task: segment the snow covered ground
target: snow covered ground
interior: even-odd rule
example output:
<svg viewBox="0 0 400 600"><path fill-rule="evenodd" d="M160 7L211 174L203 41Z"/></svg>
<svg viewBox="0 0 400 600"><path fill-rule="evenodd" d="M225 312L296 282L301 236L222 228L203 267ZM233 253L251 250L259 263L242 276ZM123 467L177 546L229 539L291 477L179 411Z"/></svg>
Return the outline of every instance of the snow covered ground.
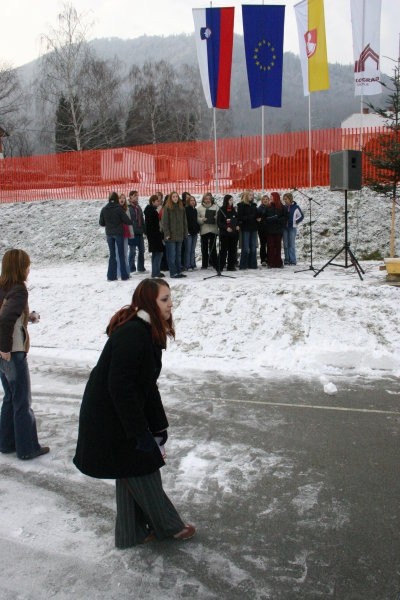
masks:
<svg viewBox="0 0 400 600"><path fill-rule="evenodd" d="M366 273L362 282L353 268L346 269L330 266L317 276L310 270L308 200L297 191L295 197L305 213L304 225L299 231L297 244L299 265L278 270L236 272L234 278L216 278L204 280L205 272L199 270L173 286L174 314L177 332L176 342L171 344L164 360L166 368L213 370L223 373L257 374L272 377L290 373L309 377L328 376L342 373L375 377L400 372L399 344L400 324L396 309L399 290L385 283L385 272L379 271L379 261L362 261L363 257L377 252L382 256L388 256L390 212L389 201L364 192L349 192L349 241ZM32 356L50 355L53 360L68 360L88 369L94 364L105 339L104 330L109 318L119 307L128 303L139 276L134 274L128 282L106 282L107 246L103 230L98 225L99 212L105 201L94 201L54 201L0 205L1 231L0 251L9 247L23 247L31 255L33 263L29 282L31 307L41 314L41 323L32 330ZM344 193L318 188L304 191L312 199L313 249L313 266L319 268L340 249L344 241ZM335 262L344 263L343 253ZM143 197L142 206L148 201Z"/></svg>
<svg viewBox="0 0 400 600"><path fill-rule="evenodd" d="M289 482L295 470L295 458L288 452L269 447L257 440L260 433L277 430L287 419L275 413L263 416L254 409L236 410L234 402L261 400L263 387L293 385L313 390L322 404L328 393L338 392L338 403L352 404L348 389L359 381L382 381L389 414L399 414L397 377L400 373L400 323L397 311L399 288L387 284L378 262L361 260L372 252L388 255L390 208L386 201L364 193L349 196L349 240L366 273L362 282L353 268L328 267L315 278L309 268L308 200L295 194L307 217L298 238L299 265L278 270L262 269L233 273L234 278L203 278L215 272L198 270L171 284L177 335L164 354L160 387L173 423L167 470L163 474L166 488L189 518L204 517L200 541L180 548L166 544L121 552L113 548L114 495L112 482L94 481L82 476L72 465L80 400L85 381L105 341L105 327L112 313L130 301L133 288L143 275L135 273L127 282L106 282L107 247L103 230L98 227L98 215L105 201L59 201L0 205L1 238L0 254L9 247L23 247L33 258L29 280L30 308L41 314L40 323L31 326L31 367L34 405L42 441L51 445L51 454L28 464L0 454L0 498L0 559L4 567L0 580L0 599L83 598L245 598L254 599L303 597L274 594L273 582L265 580L263 549L247 547L241 560L241 522L229 523L236 536L232 553L223 542L208 546L206 539L216 534L207 530L206 513L214 508L216 518L243 496L259 495L261 523L280 514L277 498L264 499L265 481ZM317 188L311 191L313 217L314 267L320 267L343 245L344 195ZM313 470L305 468L311 479L302 482L290 498L300 521L317 507L324 487ZM288 558L285 589L300 592L308 558L301 553ZM338 498L335 511L322 516L327 530L335 532L351 520L346 503ZM314 597L334 597L334 588L315 583ZM398 435L398 420L392 424L390 435ZM254 566L256 574L246 570L245 561ZM233 404L220 406L221 397ZM234 433L240 423L241 433Z"/></svg>

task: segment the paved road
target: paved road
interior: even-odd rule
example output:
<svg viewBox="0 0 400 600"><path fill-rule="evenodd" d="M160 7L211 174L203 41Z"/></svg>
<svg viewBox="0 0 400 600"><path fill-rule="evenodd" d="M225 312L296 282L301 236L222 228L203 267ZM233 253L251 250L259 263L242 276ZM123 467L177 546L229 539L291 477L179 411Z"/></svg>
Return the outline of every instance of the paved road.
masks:
<svg viewBox="0 0 400 600"><path fill-rule="evenodd" d="M200 538L206 518L207 534L211 530L210 545L247 573L248 577L241 582L242 589L231 588L223 597L289 599L329 598L371 600L395 598L400 590L400 480L398 475L400 452L400 387L398 381L338 383L338 395L324 395L321 383L296 381L284 385L280 382L219 380L193 388L195 403L201 402L203 409L202 419L195 410L198 436L231 445L234 451L241 444L248 449L248 458L253 469L265 472L247 479L247 485L240 485L247 474L246 468L232 470L232 496L214 493L210 506L205 506L200 524ZM183 381L175 386L175 393L182 388L182 405L187 406ZM190 413L181 408L182 418L190 419Z"/></svg>
<svg viewBox="0 0 400 600"><path fill-rule="evenodd" d="M170 418L169 460L163 471L164 486L182 514L198 526L198 536L185 543L164 542L124 551L113 549L114 491L108 483L77 477L70 462L75 432L79 394L83 384L82 376L33 372L35 406L44 431L48 422L54 461L53 470L21 471L20 461L1 458L3 508L8 506L7 489L29 490L33 498L47 496L60 512L60 520L68 525L55 532L54 517L47 525L48 547L37 542L23 543L2 524L0 546L3 573L0 577L0 598L182 599L277 600L319 599L362 600L398 600L400 596L400 480L399 476L400 386L397 380L375 382L335 380L339 392L334 397L323 394L321 382L248 380L218 377L211 373L162 376L160 385ZM21 557L34 576L29 583L15 566ZM36 526L35 533L38 539L45 534ZM49 403L53 388L57 391ZM6 576L12 568L13 578Z"/></svg>

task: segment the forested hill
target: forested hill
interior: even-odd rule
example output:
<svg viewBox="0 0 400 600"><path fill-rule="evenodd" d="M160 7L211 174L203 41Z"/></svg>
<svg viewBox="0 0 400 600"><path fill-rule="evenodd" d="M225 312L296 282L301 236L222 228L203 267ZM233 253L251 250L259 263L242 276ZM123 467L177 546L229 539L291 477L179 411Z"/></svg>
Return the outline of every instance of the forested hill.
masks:
<svg viewBox="0 0 400 600"><path fill-rule="evenodd" d="M181 34L167 37L155 36L142 36L136 39L124 40L116 38L96 39L90 43L100 57L110 59L116 56L128 66L134 63L141 65L147 60L165 60L177 66L185 64L197 66L197 61L194 34L188 35ZM354 95L353 66L336 64L329 64L330 82L330 90L312 94L311 100L313 129L321 129L340 126L341 121L360 109L360 99ZM270 133L308 129L308 98L304 97L300 61L299 56L287 51L284 55L282 108L269 108L265 109L266 131ZM260 130L260 111L250 109L243 36L235 34L233 56L231 92L231 105L235 135L247 135L258 134ZM379 102L379 96L373 99Z"/></svg>
<svg viewBox="0 0 400 600"><path fill-rule="evenodd" d="M182 34L170 36L143 36L133 39L105 38L92 40L89 44L95 51L99 58L106 59L118 58L122 69L127 73L133 63L142 66L146 60L155 62L164 60L176 67L188 64L197 68L197 60L194 36ZM329 64L330 90L312 94L311 99L312 129L320 129L340 126L341 121L360 108L359 98L354 96L353 73L352 65ZM299 57L287 51L284 56L283 83L283 99L281 108L265 108L265 129L267 133L304 130L308 128L308 99L303 95L302 78ZM250 109L245 59L243 36L235 34L232 73L231 96L231 113L233 125L233 136L258 134L260 130L260 111ZM25 81L32 79L38 61L34 61L18 69L21 76ZM379 101L379 96L373 99Z"/></svg>

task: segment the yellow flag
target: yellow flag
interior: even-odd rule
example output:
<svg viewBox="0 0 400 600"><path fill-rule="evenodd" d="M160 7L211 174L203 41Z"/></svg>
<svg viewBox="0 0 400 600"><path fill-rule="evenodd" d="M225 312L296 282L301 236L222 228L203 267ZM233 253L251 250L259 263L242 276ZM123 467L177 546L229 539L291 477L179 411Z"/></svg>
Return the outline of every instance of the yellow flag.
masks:
<svg viewBox="0 0 400 600"><path fill-rule="evenodd" d="M325 28L324 7L323 0L308 0L308 36L311 32L315 32L315 47L310 47L315 51L310 55L308 55L309 92L329 89L329 78L327 54Z"/></svg>
<svg viewBox="0 0 400 600"><path fill-rule="evenodd" d="M299 37L300 58L303 76L303 80L304 94L307 95L311 92L329 89L329 78L326 43L325 25L323 0L303 0L294 6L296 15Z"/></svg>

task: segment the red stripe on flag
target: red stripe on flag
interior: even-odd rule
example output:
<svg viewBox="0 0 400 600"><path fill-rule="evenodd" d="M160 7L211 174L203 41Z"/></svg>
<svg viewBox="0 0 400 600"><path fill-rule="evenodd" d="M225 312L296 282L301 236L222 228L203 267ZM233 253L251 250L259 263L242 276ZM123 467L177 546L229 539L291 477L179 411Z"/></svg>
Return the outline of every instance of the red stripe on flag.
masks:
<svg viewBox="0 0 400 600"><path fill-rule="evenodd" d="M229 108L230 100L230 89L231 75L232 59L233 37L234 14L234 10L233 6L228 8L221 8L220 27L220 53L219 60L218 83L217 91L216 108Z"/></svg>

